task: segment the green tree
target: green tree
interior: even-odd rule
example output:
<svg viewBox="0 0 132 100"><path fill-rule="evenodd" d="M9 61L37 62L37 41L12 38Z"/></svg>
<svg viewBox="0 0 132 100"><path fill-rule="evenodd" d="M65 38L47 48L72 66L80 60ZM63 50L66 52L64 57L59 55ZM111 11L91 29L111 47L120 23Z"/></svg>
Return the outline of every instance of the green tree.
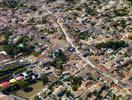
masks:
<svg viewBox="0 0 132 100"><path fill-rule="evenodd" d="M49 80L48 76L44 74L44 75L41 76L43 84L47 84L49 81Z"/></svg>
<svg viewBox="0 0 132 100"><path fill-rule="evenodd" d="M41 100L39 96L37 94L34 98L34 100Z"/></svg>
<svg viewBox="0 0 132 100"><path fill-rule="evenodd" d="M66 2L75 3L79 3L81 1L79 0L65 0Z"/></svg>
<svg viewBox="0 0 132 100"><path fill-rule="evenodd" d="M78 89L78 85L72 85L72 87L73 91L77 91Z"/></svg>
<svg viewBox="0 0 132 100"><path fill-rule="evenodd" d="M53 67L54 66L58 69L63 69L63 65L66 61L66 57L63 51L59 49L56 53L55 51L55 59L53 63Z"/></svg>
<svg viewBox="0 0 132 100"><path fill-rule="evenodd" d="M87 6L86 11L88 14L92 16L97 15L97 12L95 8L91 8Z"/></svg>
<svg viewBox="0 0 132 100"><path fill-rule="evenodd" d="M122 47L125 47L129 45L124 41L123 40L119 41L114 41L110 40L110 41L100 43L95 46L98 48L110 48L116 50Z"/></svg>
<svg viewBox="0 0 132 100"><path fill-rule="evenodd" d="M21 2L18 0L3 0L2 6L3 4L4 7L13 8L24 7L25 6L24 3L26 2Z"/></svg>
<svg viewBox="0 0 132 100"><path fill-rule="evenodd" d="M3 29L3 33L6 40L10 39L8 38L14 33L8 28L10 27L7 27Z"/></svg>
<svg viewBox="0 0 132 100"><path fill-rule="evenodd" d="M73 77L72 84L74 84L77 85L75 84L81 85L82 81L82 77Z"/></svg>
<svg viewBox="0 0 132 100"><path fill-rule="evenodd" d="M72 88L75 92L76 90L77 92L78 86L79 88L82 82L82 77L73 77L71 84L72 84Z"/></svg>
<svg viewBox="0 0 132 100"><path fill-rule="evenodd" d="M93 80L94 79L92 75L89 73L88 72L87 77L89 80Z"/></svg>
<svg viewBox="0 0 132 100"><path fill-rule="evenodd" d="M18 83L20 87L24 90L29 86L29 82L22 80L23 81L19 81L19 83Z"/></svg>
<svg viewBox="0 0 132 100"><path fill-rule="evenodd" d="M71 96L71 91L70 90L66 90L65 93L67 97Z"/></svg>

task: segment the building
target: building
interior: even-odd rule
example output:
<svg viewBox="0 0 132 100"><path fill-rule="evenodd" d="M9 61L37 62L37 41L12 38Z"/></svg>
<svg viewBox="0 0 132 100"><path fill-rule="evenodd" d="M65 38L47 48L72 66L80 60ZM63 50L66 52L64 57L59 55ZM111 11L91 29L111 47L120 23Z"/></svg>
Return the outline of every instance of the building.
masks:
<svg viewBox="0 0 132 100"><path fill-rule="evenodd" d="M6 52L5 51L1 51L0 54L0 63L6 62L10 60L10 59Z"/></svg>

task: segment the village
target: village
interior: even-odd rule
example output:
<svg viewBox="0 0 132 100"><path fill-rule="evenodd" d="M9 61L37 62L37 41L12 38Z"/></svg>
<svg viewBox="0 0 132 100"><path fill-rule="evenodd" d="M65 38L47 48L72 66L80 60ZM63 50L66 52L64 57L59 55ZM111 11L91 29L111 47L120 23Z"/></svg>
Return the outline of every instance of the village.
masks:
<svg viewBox="0 0 132 100"><path fill-rule="evenodd" d="M129 0L31 0L0 0L0 100L131 100L132 96L132 6L131 8L132 2Z"/></svg>

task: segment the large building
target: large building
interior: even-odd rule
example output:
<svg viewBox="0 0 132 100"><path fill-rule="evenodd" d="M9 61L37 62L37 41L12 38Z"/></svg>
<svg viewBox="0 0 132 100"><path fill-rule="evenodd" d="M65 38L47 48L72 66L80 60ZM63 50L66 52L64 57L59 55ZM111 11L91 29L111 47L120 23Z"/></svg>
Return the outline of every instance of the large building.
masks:
<svg viewBox="0 0 132 100"><path fill-rule="evenodd" d="M20 65L20 64L19 60L12 60L5 51L1 51L3 52L0 52L0 69L2 69L8 67L13 67L11 66L15 67Z"/></svg>

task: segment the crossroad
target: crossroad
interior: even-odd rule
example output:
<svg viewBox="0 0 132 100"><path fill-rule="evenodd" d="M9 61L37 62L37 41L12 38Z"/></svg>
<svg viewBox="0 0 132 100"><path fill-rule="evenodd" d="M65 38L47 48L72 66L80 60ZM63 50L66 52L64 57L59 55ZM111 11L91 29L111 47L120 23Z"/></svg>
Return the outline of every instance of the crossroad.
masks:
<svg viewBox="0 0 132 100"><path fill-rule="evenodd" d="M122 82L114 78L108 74L101 72L99 68L97 67L90 61L84 57L83 56L82 54L78 49L73 43L72 41L63 27L63 25L59 19L57 19L57 22L59 26L63 32L67 41L71 46L75 48L75 53L84 61L92 68L98 72L103 76L109 79L110 79L116 84L122 88L125 88L128 87L121 84ZM130 91L129 94L131 94Z"/></svg>

